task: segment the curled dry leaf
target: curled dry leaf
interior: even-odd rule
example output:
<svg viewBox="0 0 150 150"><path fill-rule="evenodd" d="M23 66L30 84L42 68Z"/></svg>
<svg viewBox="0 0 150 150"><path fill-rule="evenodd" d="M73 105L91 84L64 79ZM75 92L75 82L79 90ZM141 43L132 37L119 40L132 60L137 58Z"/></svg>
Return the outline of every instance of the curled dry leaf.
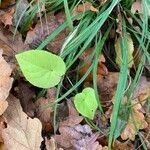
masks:
<svg viewBox="0 0 150 150"><path fill-rule="evenodd" d="M121 138L124 140L128 139L128 138L132 140L136 139L135 138L135 135L137 135L137 133L136 129L137 127L137 131L139 129L145 129L148 125L146 121L145 122L145 117L142 111L142 107L141 104L139 104L137 99L133 100L132 103L133 107L131 109L132 114L130 113L126 128L124 130L121 135ZM132 116L133 113L133 118ZM135 129L135 125L136 127Z"/></svg>
<svg viewBox="0 0 150 150"><path fill-rule="evenodd" d="M39 120L35 118L36 119L32 119L27 116L22 110L19 100L14 97L15 96L10 95L7 100L9 104L9 106L4 114L5 118L6 117L8 123L6 129L4 129L2 135L3 135L4 143L6 147L9 150L11 147L11 150L17 150L15 149L24 150L40 150L40 147L42 139L41 134L42 126Z"/></svg>
<svg viewBox="0 0 150 150"><path fill-rule="evenodd" d="M4 59L2 56L2 50L0 50L0 115L2 115L5 110L6 109L8 105L7 101L5 101L9 94L9 92L11 88L13 80L14 79L10 77L12 70L9 65Z"/></svg>

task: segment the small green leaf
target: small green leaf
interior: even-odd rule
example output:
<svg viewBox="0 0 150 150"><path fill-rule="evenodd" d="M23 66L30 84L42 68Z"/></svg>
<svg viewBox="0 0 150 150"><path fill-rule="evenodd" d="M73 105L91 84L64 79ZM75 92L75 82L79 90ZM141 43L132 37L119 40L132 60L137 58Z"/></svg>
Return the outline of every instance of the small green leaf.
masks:
<svg viewBox="0 0 150 150"><path fill-rule="evenodd" d="M30 50L16 55L16 58L23 73L25 77L29 82L35 86L42 88L48 88L53 87L59 83L61 78L65 73L66 69L66 66L62 58L49 52L40 50Z"/></svg>
<svg viewBox="0 0 150 150"><path fill-rule="evenodd" d="M96 98L94 89L90 88L86 88L81 92L83 93L80 93L75 96L74 103L76 108L78 112L82 114L84 116L90 119L93 119L94 117L95 112L98 106Z"/></svg>

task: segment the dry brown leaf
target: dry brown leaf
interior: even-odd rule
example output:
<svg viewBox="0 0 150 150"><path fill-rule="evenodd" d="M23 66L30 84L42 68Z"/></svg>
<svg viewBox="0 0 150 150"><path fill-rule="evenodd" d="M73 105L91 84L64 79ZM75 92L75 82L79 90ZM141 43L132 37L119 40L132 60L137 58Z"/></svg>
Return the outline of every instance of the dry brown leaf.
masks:
<svg viewBox="0 0 150 150"><path fill-rule="evenodd" d="M107 76L101 77L100 74L97 78L98 92L99 90L100 96L101 101L105 107L109 107L111 104L112 97L113 97L117 87L119 77L119 73L115 72L109 72Z"/></svg>
<svg viewBox="0 0 150 150"><path fill-rule="evenodd" d="M96 141L99 135L100 134L97 133L93 134L90 136L81 137L83 138L78 140L73 140L72 143L76 150L82 150L80 149L87 150L96 150L99 146L99 142Z"/></svg>
<svg viewBox="0 0 150 150"><path fill-rule="evenodd" d="M51 106L52 107L49 106L51 103L49 99L44 99L46 98L42 97L38 99L35 104L36 106L36 112L37 116L41 121L42 122L48 122L52 119L51 116L52 118L53 107Z"/></svg>
<svg viewBox="0 0 150 150"><path fill-rule="evenodd" d="M6 150L6 148L4 144L5 143L0 143L0 150Z"/></svg>
<svg viewBox="0 0 150 150"><path fill-rule="evenodd" d="M54 138L58 144L62 147L66 149L74 149L79 150L84 149L89 150L87 149L92 150L96 150L97 147L98 149L99 143L96 141L99 135L98 133L92 133L92 132L91 128L87 125L80 125L80 124L73 127L65 126L59 128L60 135L55 135Z"/></svg>
<svg viewBox="0 0 150 150"><path fill-rule="evenodd" d="M18 79L18 84L16 88L15 86L15 94L18 99L19 99L24 112L30 117L32 118L35 117L35 110L36 108L34 103L33 102L34 98L36 97L35 88L30 84L27 82L26 82L22 79Z"/></svg>
<svg viewBox="0 0 150 150"><path fill-rule="evenodd" d="M13 25L16 26L18 22L18 21L20 18L22 14L23 11L24 13L25 9L27 11L23 14L22 18L19 23L19 27L22 27L26 21L29 14L29 13L26 9L28 6L30 10L32 5L29 4L28 0L22 0L21 3L18 3L16 9L15 8L15 13L13 17ZM29 24L29 26L28 29L30 26Z"/></svg>
<svg viewBox="0 0 150 150"><path fill-rule="evenodd" d="M9 26L13 24L12 19L13 21L13 15L15 11L13 7L12 9L8 10L8 12L7 12L3 15L2 15L0 20L4 23L5 26L9 25L7 26Z"/></svg>
<svg viewBox="0 0 150 150"><path fill-rule="evenodd" d="M67 102L69 111L69 115L65 120L60 122L59 124L60 128L62 126L68 126L72 127L79 124L83 119L83 117L81 116L79 116L79 114L74 107L72 101L70 100L68 101Z"/></svg>
<svg viewBox="0 0 150 150"><path fill-rule="evenodd" d="M150 82L148 81L147 81L146 77L142 76L141 75L140 81L139 79L138 85L135 92L133 99L139 98L140 100L141 98L141 102L143 98L143 101L145 96L145 100L149 95L150 97L150 92L149 94L150 88Z"/></svg>
<svg viewBox="0 0 150 150"><path fill-rule="evenodd" d="M87 62L88 59L92 53L94 49L95 48L91 48L87 49L83 52L79 58L82 63L87 63L82 67L80 68L79 73L81 77L86 73L91 64L91 61ZM104 58L103 53L99 58L98 62L97 75L101 75L104 76L108 74L108 71L106 67L103 63L105 62L105 56ZM91 72L87 77L86 80L86 82L91 82L93 80L93 76Z"/></svg>
<svg viewBox="0 0 150 150"><path fill-rule="evenodd" d="M140 0L136 0L132 5L131 11L134 15L137 11L141 16L143 14L142 5L142 1ZM148 16L150 16L150 8L148 8Z"/></svg>
<svg viewBox="0 0 150 150"><path fill-rule="evenodd" d="M5 100L0 100L0 115L2 115L5 110L6 110L8 106L8 102Z"/></svg>
<svg viewBox="0 0 150 150"><path fill-rule="evenodd" d="M37 117L41 120L42 124L44 122L46 123L47 121L47 123L51 121L52 119L52 115L53 109L52 105L50 108L50 103L51 105L54 101L56 94L56 89L55 87L53 88L48 89L47 98L42 97L38 99L35 103L36 107L36 111Z"/></svg>
<svg viewBox="0 0 150 150"><path fill-rule="evenodd" d="M62 23L64 13L63 15L61 12L62 16L62 20L60 19L62 21L57 20L58 16L57 17L53 15L49 15L47 16L47 20L44 19L46 18L42 18L42 25L40 20L39 22L38 20L38 22L33 30L30 30L27 34L25 42L27 44L31 47L29 48L36 48L42 41L43 40L49 35L57 28L58 28L61 23ZM47 49L52 52L54 53L58 53L61 48L62 45L65 39L68 34L68 32L66 29L63 31L47 45Z"/></svg>
<svg viewBox="0 0 150 150"><path fill-rule="evenodd" d="M4 116L0 116L0 143L3 143L4 141L2 135L3 128L4 130L7 126L7 121L5 117ZM0 148L0 150L1 150L1 149Z"/></svg>
<svg viewBox="0 0 150 150"><path fill-rule="evenodd" d="M15 4L15 0L2 0L0 5L0 9L3 9L8 7L14 4Z"/></svg>
<svg viewBox="0 0 150 150"><path fill-rule="evenodd" d="M46 137L45 141L46 149L49 150L56 150L55 141L55 140L52 136L50 140L49 141Z"/></svg>
<svg viewBox="0 0 150 150"><path fill-rule="evenodd" d="M140 103L139 105L137 98L136 100L133 100L132 103L133 106L131 110L133 115L133 119L131 114L130 113L126 128L124 130L121 135L121 138L124 140L128 139L128 138L132 140L136 139L135 138L135 134L136 136L137 134L136 128L137 128L138 129L145 129L148 125L146 121L145 122L145 117L142 111L142 107ZM135 129L135 126L133 125L136 125L136 127Z"/></svg>
<svg viewBox="0 0 150 150"><path fill-rule="evenodd" d="M93 11L94 12L98 12L98 9L93 6L92 5L92 4L88 2L84 2L86 3L79 4L73 12L73 16L75 16L79 14L79 13L83 13L89 10Z"/></svg>
<svg viewBox="0 0 150 150"><path fill-rule="evenodd" d="M29 49L27 45L24 44L22 38L21 34L17 32L15 37L14 39L12 38L14 34L13 31L14 33L14 28L12 27L11 29L11 27L8 29L4 28L1 22L0 24L0 49L3 49L4 53L5 56L9 56L8 57L9 62L10 60L14 63L15 62L14 58L15 60L14 56L16 52L17 53L26 50L24 49Z"/></svg>
<svg viewBox="0 0 150 150"><path fill-rule="evenodd" d="M130 144L121 142L117 140L116 140L113 145L112 150L134 150L134 146Z"/></svg>
<svg viewBox="0 0 150 150"><path fill-rule="evenodd" d="M6 109L8 105L9 104L5 101L9 94L9 92L11 88L13 80L14 79L10 77L12 70L8 64L4 59L2 56L2 50L0 50L0 114L1 116Z"/></svg>
<svg viewBox="0 0 150 150"><path fill-rule="evenodd" d="M2 133L5 145L8 150L17 150L15 149L24 150L40 150L40 147L42 139L41 134L42 126L39 120L35 118L36 119L32 119L27 116L22 110L19 100L14 97L15 96L10 95L7 100L9 104L9 106L4 114L5 118L6 117L8 124L7 123L7 128L3 130L3 133Z"/></svg>
<svg viewBox="0 0 150 150"><path fill-rule="evenodd" d="M52 130L53 126L53 106L54 105L50 106L54 101L56 94L56 89L55 87L53 88L48 89L47 98L42 97L37 100L36 100L35 104L36 110L36 116L42 123L43 130L48 131L46 132L50 132Z"/></svg>

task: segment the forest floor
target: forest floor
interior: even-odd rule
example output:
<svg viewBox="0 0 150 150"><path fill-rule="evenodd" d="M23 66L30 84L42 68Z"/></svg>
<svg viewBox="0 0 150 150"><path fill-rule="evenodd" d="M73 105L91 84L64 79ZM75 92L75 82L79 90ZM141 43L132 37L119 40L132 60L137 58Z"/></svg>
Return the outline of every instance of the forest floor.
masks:
<svg viewBox="0 0 150 150"><path fill-rule="evenodd" d="M20 0L17 2L14 0L2 0L0 6L0 116L0 150L87 150L150 150L150 23L150 4L148 0L144 1L139 0L135 1L103 0L89 0L85 1L79 0L54 0L50 1L46 0Z"/></svg>

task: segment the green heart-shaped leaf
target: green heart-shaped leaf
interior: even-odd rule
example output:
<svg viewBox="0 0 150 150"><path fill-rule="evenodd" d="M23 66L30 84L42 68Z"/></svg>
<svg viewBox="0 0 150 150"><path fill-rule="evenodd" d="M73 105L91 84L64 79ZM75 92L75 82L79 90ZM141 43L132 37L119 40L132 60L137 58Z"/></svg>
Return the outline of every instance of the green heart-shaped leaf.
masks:
<svg viewBox="0 0 150 150"><path fill-rule="evenodd" d="M74 103L76 108L78 112L82 114L84 116L90 119L93 119L94 117L95 112L98 106L98 104L96 98L94 89L90 88L86 88L81 92L83 93L80 93L75 96Z"/></svg>
<svg viewBox="0 0 150 150"><path fill-rule="evenodd" d="M23 73L25 77L29 82L35 86L42 88L48 88L53 87L59 83L61 78L65 73L66 69L66 66L62 58L49 52L41 50L30 50L16 55L16 58Z"/></svg>

